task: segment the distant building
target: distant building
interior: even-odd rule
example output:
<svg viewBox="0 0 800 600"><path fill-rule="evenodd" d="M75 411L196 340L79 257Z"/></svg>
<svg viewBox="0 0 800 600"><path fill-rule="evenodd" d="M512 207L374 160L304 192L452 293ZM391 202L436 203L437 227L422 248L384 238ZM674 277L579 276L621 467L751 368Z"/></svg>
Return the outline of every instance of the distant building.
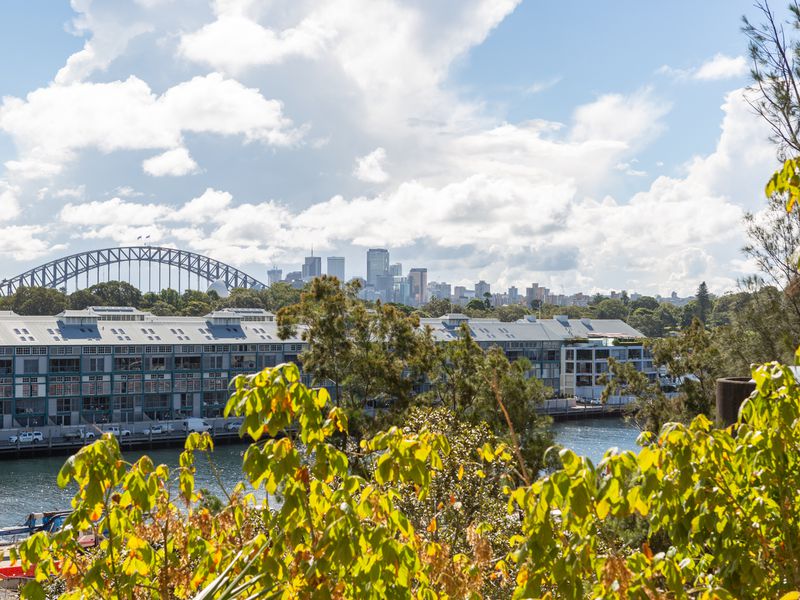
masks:
<svg viewBox="0 0 800 600"><path fill-rule="evenodd" d="M345 257L327 257L327 275L335 277L341 282L345 282Z"/></svg>
<svg viewBox="0 0 800 600"><path fill-rule="evenodd" d="M377 276L375 285L376 299L380 299L385 302L391 302L395 301L394 296L394 285L395 277L388 274L382 274Z"/></svg>
<svg viewBox="0 0 800 600"><path fill-rule="evenodd" d="M402 276L402 264L400 263L389 264L389 274L395 277L399 277Z"/></svg>
<svg viewBox="0 0 800 600"><path fill-rule="evenodd" d="M444 282L430 282L427 287L428 289L428 299L436 298L450 300L452 293L451 284Z"/></svg>
<svg viewBox="0 0 800 600"><path fill-rule="evenodd" d="M562 315L542 320L531 315L509 324L495 319L471 319L462 314L449 314L438 318L423 318L420 325L431 327L435 342L448 342L458 336L462 323L470 326L472 338L482 348L500 347L511 361L521 358L527 358L531 364L530 375L539 379L557 395L594 399L599 399L603 391L602 376L608 372L608 360L633 363L635 369L655 382L657 375L650 353L643 345L644 335L620 320L585 319L570 319ZM611 402L628 401L618 398L610 398Z"/></svg>
<svg viewBox="0 0 800 600"><path fill-rule="evenodd" d="M452 302L464 306L467 302L467 290L465 286L454 286L453 291Z"/></svg>
<svg viewBox="0 0 800 600"><path fill-rule="evenodd" d="M289 283L293 283L298 281L302 282L302 272L298 271L289 272L286 276L285 281Z"/></svg>
<svg viewBox="0 0 800 600"><path fill-rule="evenodd" d="M307 282L313 280L313 279L322 275L322 262L321 257L317 257L313 256L306 257L302 269L302 279Z"/></svg>
<svg viewBox="0 0 800 600"><path fill-rule="evenodd" d="M484 281L485 280L481 280L475 284L475 297L481 300L485 300L486 294L491 294L490 288L490 284Z"/></svg>
<svg viewBox="0 0 800 600"><path fill-rule="evenodd" d="M377 277L380 275L389 275L389 252L385 249L369 249L367 252L367 286L377 286Z"/></svg>
<svg viewBox="0 0 800 600"><path fill-rule="evenodd" d="M408 277L398 276L400 277L394 277L393 290L393 295L394 301L402 304L409 305L411 304L411 288Z"/></svg>
<svg viewBox="0 0 800 600"><path fill-rule="evenodd" d="M508 304L515 304L519 303L520 297L519 299L519 294L518 289L514 285L508 288L507 296L508 300Z"/></svg>
<svg viewBox="0 0 800 600"><path fill-rule="evenodd" d="M275 268L267 270L268 280L268 285L272 285L282 280L282 269Z"/></svg>
<svg viewBox="0 0 800 600"><path fill-rule="evenodd" d="M419 306L427 302L427 268L412 268L409 272L408 277L411 289L411 305L415 306Z"/></svg>

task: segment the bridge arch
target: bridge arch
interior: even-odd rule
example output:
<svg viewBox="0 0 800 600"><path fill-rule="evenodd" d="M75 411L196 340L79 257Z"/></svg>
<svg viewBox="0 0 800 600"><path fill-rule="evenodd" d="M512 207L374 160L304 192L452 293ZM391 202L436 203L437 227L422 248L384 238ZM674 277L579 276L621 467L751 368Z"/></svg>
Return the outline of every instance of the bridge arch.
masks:
<svg viewBox="0 0 800 600"><path fill-rule="evenodd" d="M228 289L239 288L262 289L266 285L240 270L204 255L179 249L154 246L130 246L87 251L60 258L34 268L14 277L0 281L0 295L11 295L21 286L31 287L36 286L59 289L68 287L71 281L76 289L90 286L90 274L96 271L99 282L105 269L107 281L112 280L114 269L118 280L124 280L122 265L127 264L127 280L131 285L131 266L136 263L139 282L138 288L142 289L142 264L147 265L150 289L152 289L153 265L158 265L156 276L158 288L162 290L162 266L167 266L166 282L168 287L172 287L172 270L177 269L177 290L182 286L181 273L185 274L187 285L182 289L202 289L201 280L205 280L207 286L216 281L222 281ZM192 288L192 274L196 278L197 286Z"/></svg>

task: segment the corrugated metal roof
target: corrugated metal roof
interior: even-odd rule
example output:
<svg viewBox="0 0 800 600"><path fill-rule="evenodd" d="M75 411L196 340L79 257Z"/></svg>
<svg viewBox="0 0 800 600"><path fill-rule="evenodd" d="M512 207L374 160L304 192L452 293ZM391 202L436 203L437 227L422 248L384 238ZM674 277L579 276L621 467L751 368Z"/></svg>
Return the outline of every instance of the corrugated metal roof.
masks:
<svg viewBox="0 0 800 600"><path fill-rule="evenodd" d="M130 321L101 320L94 324L68 324L61 316L22 316L10 313L0 313L0 346L68 345L126 345L243 343L299 343L302 328L298 328L297 335L282 341L277 334L277 323L273 321L243 321L238 324L212 325L207 317L158 317L145 313L144 320ZM85 316L84 311L75 311L83 314L77 316Z"/></svg>
<svg viewBox="0 0 800 600"><path fill-rule="evenodd" d="M643 334L620 320L584 319L568 319L563 322L553 319L520 320L513 322L504 322L494 319L478 319L465 320L474 339L479 342L518 341L564 341L577 338L645 338ZM451 314L438 318L421 318L421 326L428 326L432 329L434 339L443 341L458 338L459 326L452 324Z"/></svg>

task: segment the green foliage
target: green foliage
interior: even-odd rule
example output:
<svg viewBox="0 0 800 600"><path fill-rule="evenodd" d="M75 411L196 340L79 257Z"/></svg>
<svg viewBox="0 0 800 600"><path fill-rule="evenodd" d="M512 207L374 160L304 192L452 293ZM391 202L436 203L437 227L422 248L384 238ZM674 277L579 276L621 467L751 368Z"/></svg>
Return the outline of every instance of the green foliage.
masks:
<svg viewBox="0 0 800 600"><path fill-rule="evenodd" d="M379 303L371 310L356 298L358 287L350 284L343 288L336 279L325 276L315 279L302 295L299 303L285 307L278 312L279 336L287 337L295 332L298 325L304 325L301 336L309 345L300 357L304 370L311 375L316 385L330 384L334 388L334 402L351 408L362 409L367 402L382 396L402 406L408 403L413 387L427 371L432 349L432 341L427 333L420 330L418 318L414 315L407 315L393 306Z"/></svg>
<svg viewBox="0 0 800 600"><path fill-rule="evenodd" d="M65 294L60 291L54 289L41 287L19 287L10 302L10 308L19 315L55 315L63 311L67 306L67 298Z"/></svg>
<svg viewBox="0 0 800 600"><path fill-rule="evenodd" d="M712 300L709 294L705 280L699 286L695 296L696 308L696 317L701 323L705 324L712 309Z"/></svg>
<svg viewBox="0 0 800 600"><path fill-rule="evenodd" d="M734 429L716 430L709 419L700 415L689 425L667 424L656 439L643 434L639 454L608 452L598 466L566 449L560 452L562 468L528 488L513 491L510 509L525 514L517 557L521 568L515 597L542 597L547 591L557 597L572 598L596 597L619 598L687 597L710 598L776 598L800 587L798 519L795 496L800 480L800 464L795 449L800 441L800 392L790 371L776 363L756 368L757 393L743 405L740 422ZM612 520L634 516L647 521L647 539L638 547L629 547L607 527ZM667 542L665 551L653 551L651 541L660 534Z"/></svg>
<svg viewBox="0 0 800 600"><path fill-rule="evenodd" d="M717 430L706 416L700 415L689 424L667 423L658 435L642 434L639 453L608 451L598 466L566 449L558 452L561 467L530 485L514 488L514 448L495 439L486 424L473 425L443 408L411 410L407 429L391 428L359 444L357 454L368 467L361 476L350 470L350 456L331 442L347 433L347 414L339 407L328 408L327 392L304 387L294 364L235 379L235 389L225 412L244 418L243 433L254 440L244 456L244 472L252 486L279 500L275 508L238 488L214 515L194 488L194 455L214 450L208 434L189 435L177 474L179 496L172 498L169 471L144 457L132 465L123 460L116 439L108 434L67 461L58 476L59 485L78 485L67 527L54 535L36 534L21 544L16 558L36 572L36 580L24 587L23 598L44 598L43 585L56 575L65 586L61 598L368 598L461 598L465 597L566 598L776 598L800 588L800 515L795 502L800 483L800 389L790 369L772 362L753 370L757 391L743 406L736 426ZM78 542L89 531L98 545L85 549ZM297 439L278 435L296 425ZM500 515L500 503L507 503L508 516Z"/></svg>
<svg viewBox="0 0 800 600"><path fill-rule="evenodd" d="M526 472L535 473L544 466L542 458L545 450L552 442L548 419L537 414L536 409L550 393L539 380L529 377L530 364L525 358L510 363L500 348L495 346L484 352L472 337L469 328L463 324L458 339L436 347L436 358L433 362L434 369L431 375L431 390L422 396L422 401L449 406L452 412L474 426L485 422L497 436L519 450L518 465L523 481Z"/></svg>
<svg viewBox="0 0 800 600"><path fill-rule="evenodd" d="M617 299L608 298L602 300L594 306L595 317L599 319L625 319L628 315L628 308L621 300Z"/></svg>

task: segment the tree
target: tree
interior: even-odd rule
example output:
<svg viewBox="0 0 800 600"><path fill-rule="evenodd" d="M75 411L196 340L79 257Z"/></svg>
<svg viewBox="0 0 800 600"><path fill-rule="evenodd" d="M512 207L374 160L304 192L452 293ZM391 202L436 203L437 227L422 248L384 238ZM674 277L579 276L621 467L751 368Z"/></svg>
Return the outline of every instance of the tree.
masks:
<svg viewBox="0 0 800 600"><path fill-rule="evenodd" d="M477 298L473 298L466 304L465 308L469 311L476 311L480 312L485 311L487 307L484 301Z"/></svg>
<svg viewBox="0 0 800 600"><path fill-rule="evenodd" d="M195 300L191 300L191 301L183 303L183 307L180 314L184 316L202 316L208 314L213 310L213 306L206 302Z"/></svg>
<svg viewBox="0 0 800 600"><path fill-rule="evenodd" d="M220 308L230 307L233 308L265 308L264 302L260 294L254 290L243 288L234 288L228 297L220 301Z"/></svg>
<svg viewBox="0 0 800 600"><path fill-rule="evenodd" d="M645 308L636 308L630 315L627 320L628 324L640 331L646 336L651 338L656 337L662 337L664 334L664 326L662 322L653 311Z"/></svg>
<svg viewBox="0 0 800 600"><path fill-rule="evenodd" d="M500 321L507 322L514 322L520 319L522 319L530 313L523 305L517 304L501 306L496 308L496 313Z"/></svg>
<svg viewBox="0 0 800 600"><path fill-rule="evenodd" d="M100 298L102 305L109 306L124 306L139 307L142 299L142 294L137 288L126 282L120 281L111 281L98 283L88 288L91 293Z"/></svg>
<svg viewBox="0 0 800 600"><path fill-rule="evenodd" d="M681 379L680 389L687 415L686 419L702 414L710 417L713 412L715 397L715 380L722 376L720 356L711 334L698 319L694 319L690 326L676 337L667 338L651 341L654 365L665 367L669 375Z"/></svg>
<svg viewBox="0 0 800 600"><path fill-rule="evenodd" d="M659 307L659 303L655 298L648 296L641 296L635 300L631 301L628 307L631 312L632 312L639 308L643 308L652 311L656 311Z"/></svg>
<svg viewBox="0 0 800 600"><path fill-rule="evenodd" d="M88 289L81 290L77 290L68 296L68 305L70 309L77 310L81 310L93 306L98 306L102 305L102 300Z"/></svg>
<svg viewBox="0 0 800 600"><path fill-rule="evenodd" d="M525 517L518 556L520 570L515 598L541 597L547 594L564 598L602 597L607 598L793 598L800 587L800 550L796 544L800 530L794 498L800 479L800 463L784 450L800 444L800 433L795 424L800 415L800 399L794 377L788 369L772 363L754 370L758 393L744 404L740 422L732 428L716 429L706 416L699 416L689 425L668 423L657 437L648 434L640 438L643 448L637 453L608 451L598 467L567 449L559 452L562 468L529 487L512 492L513 504ZM643 542L633 547L614 533L616 523L629 518L641 519L646 525Z"/></svg>
<svg viewBox="0 0 800 600"><path fill-rule="evenodd" d="M755 110L770 127L772 132L772 139L778 147L779 155L784 156L800 153L800 82L797 77L800 72L800 44L797 40L787 41L782 24L778 22L767 1L758 0L755 5L764 19L763 23L754 24L745 17L743 31L748 38L753 82L746 99ZM793 29L797 29L800 22L800 6L792 1L789 6Z"/></svg>
<svg viewBox="0 0 800 600"><path fill-rule="evenodd" d="M628 309L620 299L605 298L594 306L596 318L601 319L619 319L624 320L628 314Z"/></svg>
<svg viewBox="0 0 800 600"><path fill-rule="evenodd" d="M449 313L454 312L452 304L449 298L441 298L434 296L420 309L432 317L439 317Z"/></svg>
<svg viewBox="0 0 800 600"><path fill-rule="evenodd" d="M294 288L291 284L284 282L276 282L258 293L263 301L264 307L268 310L275 312L286 306L292 305L300 301L301 290Z"/></svg>
<svg viewBox="0 0 800 600"><path fill-rule="evenodd" d="M55 315L63 311L67 306L67 297L63 292L51 288L41 287L19 287L14 295L11 306L11 309L18 314L23 315Z"/></svg>
<svg viewBox="0 0 800 600"><path fill-rule="evenodd" d="M707 321L710 313L713 305L705 281L703 281L699 286L695 296L695 303L696 316L704 325Z"/></svg>
<svg viewBox="0 0 800 600"><path fill-rule="evenodd" d="M395 307L378 303L373 311L357 300L358 284L348 284L343 288L335 278L323 276L313 280L307 290L302 293L299 303L282 308L278 313L279 335L283 338L296 334L300 325L302 339L308 343L308 348L299 356L305 371L311 375L316 385L333 384L335 402L353 408L363 408L367 402L381 395L403 406L407 403L412 389L426 372L430 346L416 316L406 314Z"/></svg>
<svg viewBox="0 0 800 600"><path fill-rule="evenodd" d="M305 371L311 374L316 385L321 385L328 381L333 382L335 390L334 401L338 406L342 400L341 387L352 359L352 342L349 330L353 326L352 311L354 296L354 288L342 288L337 280L326 275L313 279L309 289L301 294L299 303L281 308L277 315L280 337L284 339L296 333L298 324L303 324L302 339L308 343L308 349L302 353L301 359Z"/></svg>

